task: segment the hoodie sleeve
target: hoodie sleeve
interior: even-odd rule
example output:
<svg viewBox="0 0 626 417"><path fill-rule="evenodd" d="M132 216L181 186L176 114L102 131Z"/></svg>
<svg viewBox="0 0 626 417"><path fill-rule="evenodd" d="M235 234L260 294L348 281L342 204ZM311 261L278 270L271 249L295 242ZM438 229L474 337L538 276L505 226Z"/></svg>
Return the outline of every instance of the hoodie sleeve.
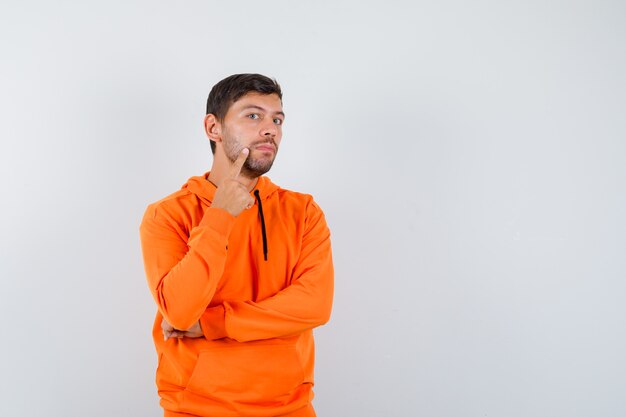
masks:
<svg viewBox="0 0 626 417"><path fill-rule="evenodd" d="M162 208L154 204L147 207L140 228L140 235L145 269L149 286L161 314L174 327L181 330L188 329L199 320L213 296L220 278L223 272L226 259L228 237L234 223L234 217L224 210L216 208L208 208L199 224L190 231L188 238L174 219Z"/></svg>
<svg viewBox="0 0 626 417"><path fill-rule="evenodd" d="M321 325L329 320L333 301L334 273L331 250L330 233L322 211L312 199L307 208L306 228L303 237L300 256L294 270L292 284L273 296L258 302L248 301L225 301L220 305L206 309L201 319L201 324L205 337L210 340L228 337L241 342L294 335Z"/></svg>

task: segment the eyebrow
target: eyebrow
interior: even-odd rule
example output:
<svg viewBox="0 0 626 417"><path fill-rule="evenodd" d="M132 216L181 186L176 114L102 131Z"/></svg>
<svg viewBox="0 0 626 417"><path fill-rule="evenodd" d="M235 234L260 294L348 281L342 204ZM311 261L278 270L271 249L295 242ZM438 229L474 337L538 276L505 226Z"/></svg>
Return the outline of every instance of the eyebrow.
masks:
<svg viewBox="0 0 626 417"><path fill-rule="evenodd" d="M268 111L264 108L256 105L249 105L245 107L240 111L243 111L251 109L257 109L265 112ZM280 112L274 112L274 114L279 115L283 115L281 116L285 117L285 113L282 111L278 111Z"/></svg>

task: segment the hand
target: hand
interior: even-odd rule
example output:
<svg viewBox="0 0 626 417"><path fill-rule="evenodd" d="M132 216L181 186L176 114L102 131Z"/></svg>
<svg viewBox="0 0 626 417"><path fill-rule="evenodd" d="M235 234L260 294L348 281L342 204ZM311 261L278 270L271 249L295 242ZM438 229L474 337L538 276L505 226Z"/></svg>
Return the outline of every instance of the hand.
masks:
<svg viewBox="0 0 626 417"><path fill-rule="evenodd" d="M192 327L186 330L180 330L176 329L163 318L162 320L161 327L163 331L165 341L169 338L181 338L185 337L196 338L203 337L202 327L201 329L200 321L196 322Z"/></svg>
<svg viewBox="0 0 626 417"><path fill-rule="evenodd" d="M218 187L213 198L212 207L222 208L227 211L232 215L236 217L245 209L252 207L254 203L254 199L250 194L245 186L238 180L245 161L249 153L248 149L244 148L239 155L237 159L232 167L230 172Z"/></svg>

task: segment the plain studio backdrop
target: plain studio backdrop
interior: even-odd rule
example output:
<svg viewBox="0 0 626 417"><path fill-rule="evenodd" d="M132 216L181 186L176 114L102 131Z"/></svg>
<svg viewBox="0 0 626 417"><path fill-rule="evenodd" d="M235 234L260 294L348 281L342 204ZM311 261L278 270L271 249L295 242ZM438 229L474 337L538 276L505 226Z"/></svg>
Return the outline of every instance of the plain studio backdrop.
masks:
<svg viewBox="0 0 626 417"><path fill-rule="evenodd" d="M143 269L138 228L146 205L179 189L189 177L207 172L212 160L202 125L206 98L212 85L232 73L257 72L276 77L284 89L285 126L282 146L269 177L282 187L313 194L325 212L331 229L336 271L336 291L332 320L317 330L316 405L319 417L367 416L494 417L624 416L626 405L626 5L619 1L449 1L438 2L366 1L166 1L87 2L73 1L4 2L0 8L1 218L0 311L3 322L0 349L0 416L161 416L154 380L156 357L150 333L156 306L149 293Z"/></svg>

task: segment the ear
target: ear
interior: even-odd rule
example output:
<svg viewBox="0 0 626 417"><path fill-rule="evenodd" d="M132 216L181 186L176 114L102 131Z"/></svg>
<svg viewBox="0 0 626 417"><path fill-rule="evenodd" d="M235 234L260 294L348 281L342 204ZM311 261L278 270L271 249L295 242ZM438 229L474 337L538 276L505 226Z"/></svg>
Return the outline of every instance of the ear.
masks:
<svg viewBox="0 0 626 417"><path fill-rule="evenodd" d="M207 137L215 142L221 142L222 138L221 131L221 124L213 114L207 114L204 119L204 126Z"/></svg>

